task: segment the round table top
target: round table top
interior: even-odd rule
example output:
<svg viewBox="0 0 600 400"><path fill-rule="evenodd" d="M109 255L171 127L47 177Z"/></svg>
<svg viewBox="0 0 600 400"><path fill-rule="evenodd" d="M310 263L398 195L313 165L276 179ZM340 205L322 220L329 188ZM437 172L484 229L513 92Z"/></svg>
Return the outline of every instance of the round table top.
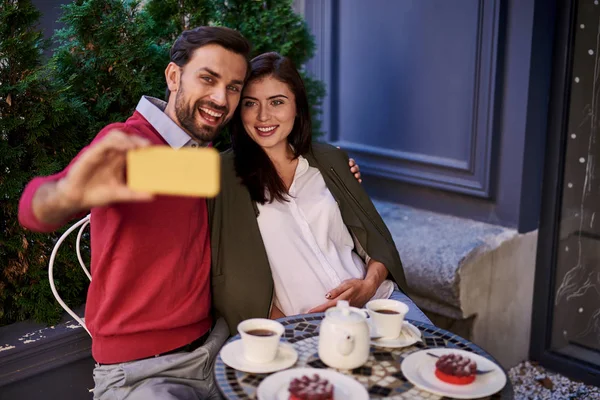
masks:
<svg viewBox="0 0 600 400"><path fill-rule="evenodd" d="M407 320L421 330L423 341L407 347L394 349L371 346L371 354L366 364L351 371L337 371L351 376L364 386L372 399L425 399L430 400L441 399L441 397L417 388L405 379L400 369L400 364L403 358L414 351L429 348L442 347L460 349L473 352L496 362L491 356L474 344L452 333L428 324ZM318 338L320 322L324 317L324 313L285 317L279 320L286 328L282 339L293 345L298 353L298 360L293 367L306 367L332 369L326 366L318 357ZM256 399L256 388L270 374L252 374L236 370L224 364L219 354L216 361L214 370L216 381L225 398L232 400ZM513 391L511 383L508 379L506 386L499 392L487 399L513 399ZM232 341L240 339L239 334L229 339Z"/></svg>

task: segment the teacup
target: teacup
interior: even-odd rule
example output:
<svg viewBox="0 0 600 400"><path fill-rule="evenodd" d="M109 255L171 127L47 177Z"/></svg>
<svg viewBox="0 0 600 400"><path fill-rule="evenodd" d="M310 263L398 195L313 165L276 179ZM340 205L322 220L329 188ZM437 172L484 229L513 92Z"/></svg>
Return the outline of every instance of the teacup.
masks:
<svg viewBox="0 0 600 400"><path fill-rule="evenodd" d="M400 336L405 316L410 308L406 304L396 300L388 299L379 299L377 300L372 300L366 304L366 308L371 319L376 329L378 336L385 339L394 339Z"/></svg>
<svg viewBox="0 0 600 400"><path fill-rule="evenodd" d="M275 320L256 318L243 321L238 326L238 331L240 334L244 351L244 355L247 360L254 363L269 363L275 359L278 350L280 339L285 330L284 326Z"/></svg>

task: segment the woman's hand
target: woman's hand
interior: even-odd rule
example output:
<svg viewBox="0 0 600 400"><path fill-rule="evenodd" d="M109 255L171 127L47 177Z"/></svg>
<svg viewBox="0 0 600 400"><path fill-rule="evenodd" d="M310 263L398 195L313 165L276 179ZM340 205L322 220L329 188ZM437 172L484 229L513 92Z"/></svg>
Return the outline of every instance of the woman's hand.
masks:
<svg viewBox="0 0 600 400"><path fill-rule="evenodd" d="M330 299L330 300L308 311L308 313L312 313L325 312L328 308L336 306L338 300L347 300L350 304L352 306L361 308L373 297L379 285L374 280L365 278L367 279L352 279L344 281L339 286L327 293L326 298Z"/></svg>
<svg viewBox="0 0 600 400"><path fill-rule="evenodd" d="M350 279L343 282L337 287L327 293L325 297L330 300L308 311L308 313L312 313L323 312L329 308L335 306L339 300L347 300L352 306L361 308L374 296L377 290L386 278L388 274L387 268L381 262L371 259L368 264L365 279Z"/></svg>

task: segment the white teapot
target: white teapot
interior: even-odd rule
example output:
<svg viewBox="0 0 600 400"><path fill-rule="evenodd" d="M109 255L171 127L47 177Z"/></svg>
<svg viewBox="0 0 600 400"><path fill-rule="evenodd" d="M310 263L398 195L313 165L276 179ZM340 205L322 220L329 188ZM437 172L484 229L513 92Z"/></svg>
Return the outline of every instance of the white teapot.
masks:
<svg viewBox="0 0 600 400"><path fill-rule="evenodd" d="M336 307L328 309L320 327L318 354L322 362L330 367L340 369L353 369L362 366L368 359L370 347L370 332L364 311L354 307L350 307L348 301L339 300Z"/></svg>

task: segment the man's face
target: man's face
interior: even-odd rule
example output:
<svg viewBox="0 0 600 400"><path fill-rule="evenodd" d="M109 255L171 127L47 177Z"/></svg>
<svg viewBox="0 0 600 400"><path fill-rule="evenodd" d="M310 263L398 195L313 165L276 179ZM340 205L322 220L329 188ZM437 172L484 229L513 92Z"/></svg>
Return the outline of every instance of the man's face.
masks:
<svg viewBox="0 0 600 400"><path fill-rule="evenodd" d="M187 64L182 69L171 63L166 71L168 84L171 92L168 104L173 104L176 121L193 139L203 142L207 142L213 140L221 129L231 118L239 102L247 67L247 63L243 56L229 51L218 45L207 45L196 50Z"/></svg>

